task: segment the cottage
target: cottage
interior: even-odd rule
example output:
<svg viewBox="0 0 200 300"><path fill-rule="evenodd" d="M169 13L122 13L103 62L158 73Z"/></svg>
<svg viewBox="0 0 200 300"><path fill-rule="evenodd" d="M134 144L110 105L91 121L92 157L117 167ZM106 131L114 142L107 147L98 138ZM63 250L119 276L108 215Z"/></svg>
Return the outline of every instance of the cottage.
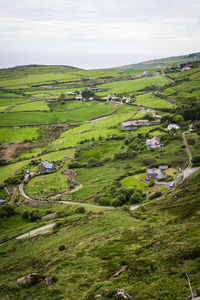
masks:
<svg viewBox="0 0 200 300"><path fill-rule="evenodd" d="M110 101L114 101L118 98L113 94L109 94L111 95L107 95L105 98L105 100Z"/></svg>
<svg viewBox="0 0 200 300"><path fill-rule="evenodd" d="M146 144L149 149L152 149L157 148L162 146L160 138L156 137L151 138L153 139L148 139L146 140Z"/></svg>
<svg viewBox="0 0 200 300"><path fill-rule="evenodd" d="M72 92L67 92L67 95L74 95L76 93Z"/></svg>
<svg viewBox="0 0 200 300"><path fill-rule="evenodd" d="M123 102L127 103L127 104L131 102L131 99L128 97L124 97L124 95L121 102Z"/></svg>
<svg viewBox="0 0 200 300"><path fill-rule="evenodd" d="M49 172L55 170L55 166L54 163L49 163L46 159L45 161L40 163L38 167L38 171L41 172Z"/></svg>
<svg viewBox="0 0 200 300"><path fill-rule="evenodd" d="M167 128L167 130L176 129L177 130L181 128L176 124L169 124Z"/></svg>
<svg viewBox="0 0 200 300"><path fill-rule="evenodd" d="M120 124L122 130L132 130L137 129L137 125L136 127L135 122L131 121L128 121Z"/></svg>
<svg viewBox="0 0 200 300"><path fill-rule="evenodd" d="M142 77L151 77L154 76L150 73L146 71L145 70L142 74Z"/></svg>
<svg viewBox="0 0 200 300"><path fill-rule="evenodd" d="M166 178L165 177L161 170L157 168L153 168L151 169L147 169L146 172L146 179L149 180L162 181Z"/></svg>

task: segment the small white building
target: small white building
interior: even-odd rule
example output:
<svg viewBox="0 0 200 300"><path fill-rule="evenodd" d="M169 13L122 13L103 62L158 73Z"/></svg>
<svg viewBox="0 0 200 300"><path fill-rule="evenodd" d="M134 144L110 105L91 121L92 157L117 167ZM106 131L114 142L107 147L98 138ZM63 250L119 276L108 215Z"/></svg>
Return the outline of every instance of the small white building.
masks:
<svg viewBox="0 0 200 300"><path fill-rule="evenodd" d="M118 98L113 94L109 94L111 95L107 95L104 99L108 101L114 101Z"/></svg>
<svg viewBox="0 0 200 300"><path fill-rule="evenodd" d="M150 149L152 149L157 148L162 146L160 138L156 137L151 138L153 139L147 139L146 142L146 146Z"/></svg>
<svg viewBox="0 0 200 300"><path fill-rule="evenodd" d="M176 129L177 130L181 128L176 124L169 124L167 128L167 130Z"/></svg>
<svg viewBox="0 0 200 300"><path fill-rule="evenodd" d="M83 97L81 96L77 96L74 98L78 101L82 101L83 99Z"/></svg>

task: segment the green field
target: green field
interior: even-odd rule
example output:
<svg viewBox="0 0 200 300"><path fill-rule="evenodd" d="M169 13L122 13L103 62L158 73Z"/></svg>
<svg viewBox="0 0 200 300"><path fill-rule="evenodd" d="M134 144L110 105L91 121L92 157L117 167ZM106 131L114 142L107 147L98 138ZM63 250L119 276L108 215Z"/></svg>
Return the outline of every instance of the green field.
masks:
<svg viewBox="0 0 200 300"><path fill-rule="evenodd" d="M147 188L147 184L142 181L145 177L145 173L141 174L140 174L127 177L122 180L121 181L122 186L129 187L127 188L132 188L134 187L139 189L143 191Z"/></svg>
<svg viewBox="0 0 200 300"><path fill-rule="evenodd" d="M37 199L44 198L50 195L52 195L56 193L65 191L69 188L68 181L68 177L65 175L61 174L61 170L58 171L50 174L48 174L37 176L30 180L25 186L25 190L28 195L33 198Z"/></svg>
<svg viewBox="0 0 200 300"><path fill-rule="evenodd" d="M99 117L113 112L112 103L111 105L107 104L102 104L104 105L97 104L96 106L84 107L73 111L67 112L64 111L55 113L47 112L13 112L1 115L0 125L13 125L11 126L24 125L40 124L51 123L61 123L69 121L84 121Z"/></svg>
<svg viewBox="0 0 200 300"><path fill-rule="evenodd" d="M157 77L143 78L132 80L123 80L110 83L108 83L97 86L97 88L104 89L105 89L105 91L96 93L99 95L102 96L106 95L110 93L129 93L133 92L138 91L145 88L146 87L151 87L152 85L161 86L168 83L168 80L160 76L155 76Z"/></svg>
<svg viewBox="0 0 200 300"><path fill-rule="evenodd" d="M11 164L5 166L1 166L0 185L1 184L5 181L3 180L5 180L9 178L10 177L14 176L17 172L18 171L22 168L23 168L28 165L29 161L27 160L25 161L23 161Z"/></svg>
<svg viewBox="0 0 200 300"><path fill-rule="evenodd" d="M162 99L156 96L151 93L147 93L139 96L136 96L136 101L133 103L139 105L146 107L157 108L173 108L174 106L174 105L165 100Z"/></svg>
<svg viewBox="0 0 200 300"><path fill-rule="evenodd" d="M39 135L39 127L32 127L30 128L0 128L0 142L9 142L14 141L23 142L26 140L30 140L37 139Z"/></svg>
<svg viewBox="0 0 200 300"><path fill-rule="evenodd" d="M30 100L22 98L15 98L17 99L13 98L1 98L0 101L0 106L9 105L14 105L20 103L22 103L30 101Z"/></svg>
<svg viewBox="0 0 200 300"><path fill-rule="evenodd" d="M36 102L32 102L25 104L16 105L11 111L14 112L23 111L21 112L26 111L49 111L49 107L47 103L48 102L43 101L40 101Z"/></svg>

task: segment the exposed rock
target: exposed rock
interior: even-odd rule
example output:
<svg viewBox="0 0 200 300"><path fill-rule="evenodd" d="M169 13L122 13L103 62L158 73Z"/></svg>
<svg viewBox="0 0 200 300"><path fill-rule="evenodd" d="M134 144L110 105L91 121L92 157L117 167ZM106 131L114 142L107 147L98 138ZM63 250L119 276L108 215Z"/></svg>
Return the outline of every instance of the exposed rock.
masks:
<svg viewBox="0 0 200 300"><path fill-rule="evenodd" d="M196 289L193 293L193 296L191 293L187 298L187 300L200 300L200 287Z"/></svg>
<svg viewBox="0 0 200 300"><path fill-rule="evenodd" d="M133 299L127 292L122 289L118 289L117 292L114 297L117 299L132 299L133 300Z"/></svg>
<svg viewBox="0 0 200 300"><path fill-rule="evenodd" d="M51 285L55 283L52 277L46 277L42 275L35 273L31 273L29 274L17 279L16 282L21 284L24 285L28 284L33 285L41 284L42 285Z"/></svg>
<svg viewBox="0 0 200 300"><path fill-rule="evenodd" d="M126 271L127 267L124 267L116 273L111 276L110 279L116 277L118 277L122 272Z"/></svg>
<svg viewBox="0 0 200 300"><path fill-rule="evenodd" d="M160 241L157 242L152 245L152 247L156 248L160 246Z"/></svg>

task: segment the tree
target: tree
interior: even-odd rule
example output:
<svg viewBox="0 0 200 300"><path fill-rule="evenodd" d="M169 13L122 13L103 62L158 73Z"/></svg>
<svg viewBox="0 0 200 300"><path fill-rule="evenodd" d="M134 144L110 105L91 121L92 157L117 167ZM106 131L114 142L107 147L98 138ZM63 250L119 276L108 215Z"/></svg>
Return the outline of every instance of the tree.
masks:
<svg viewBox="0 0 200 300"><path fill-rule="evenodd" d="M133 193L130 199L130 203L132 204L141 202L143 199L143 197L140 192L136 191L137 192Z"/></svg>
<svg viewBox="0 0 200 300"><path fill-rule="evenodd" d="M151 121L155 120L155 118L151 112L149 112L145 114L143 118L143 119Z"/></svg>
<svg viewBox="0 0 200 300"><path fill-rule="evenodd" d="M174 122L181 126L184 124L184 119L182 115L176 115L174 118Z"/></svg>
<svg viewBox="0 0 200 300"><path fill-rule="evenodd" d="M116 198L117 199L112 200L111 205L116 208L120 206L121 206L121 204L120 200Z"/></svg>

